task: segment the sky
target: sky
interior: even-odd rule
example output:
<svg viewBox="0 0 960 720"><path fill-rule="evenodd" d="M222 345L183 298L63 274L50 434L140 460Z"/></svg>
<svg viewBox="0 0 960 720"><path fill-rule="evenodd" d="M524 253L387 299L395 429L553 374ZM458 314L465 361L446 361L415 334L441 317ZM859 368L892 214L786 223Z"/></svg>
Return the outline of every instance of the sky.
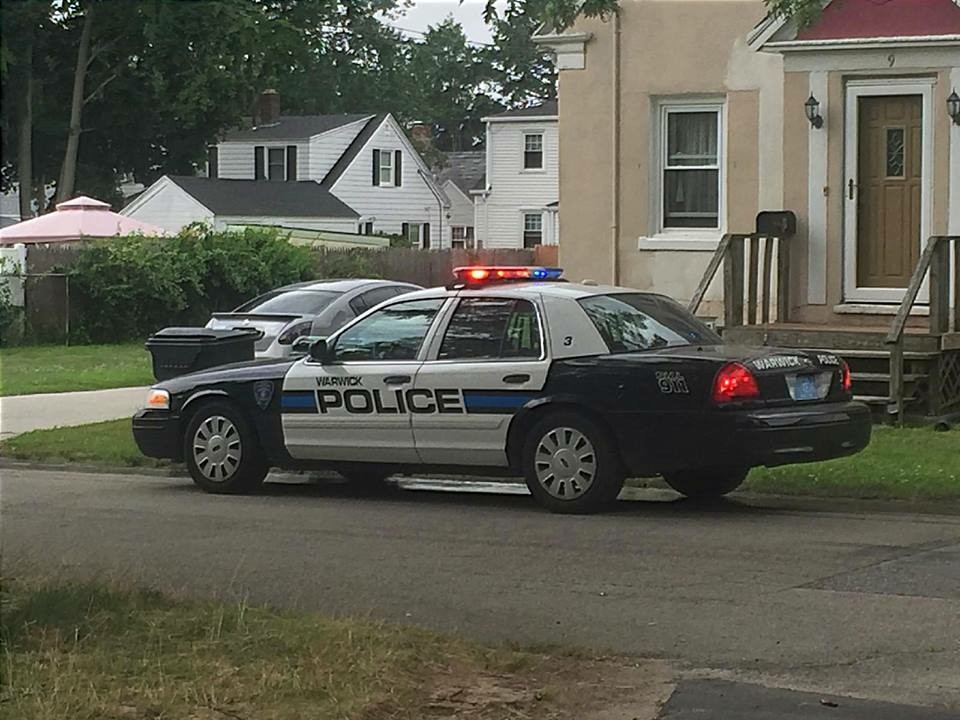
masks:
<svg viewBox="0 0 960 720"><path fill-rule="evenodd" d="M466 0L462 3L457 0L415 0L412 7L400 18L388 21L393 26L416 32L408 33L413 37L419 37L418 33L425 32L429 26L440 23L451 14L461 23L468 40L479 43L491 43L491 34L482 17L485 0Z"/></svg>

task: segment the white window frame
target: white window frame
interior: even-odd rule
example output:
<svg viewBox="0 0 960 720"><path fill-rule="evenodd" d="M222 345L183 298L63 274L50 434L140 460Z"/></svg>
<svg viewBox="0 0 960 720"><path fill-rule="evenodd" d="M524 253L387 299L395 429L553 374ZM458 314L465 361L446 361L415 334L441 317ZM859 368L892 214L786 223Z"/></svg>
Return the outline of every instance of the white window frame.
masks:
<svg viewBox="0 0 960 720"><path fill-rule="evenodd" d="M546 169L545 136L545 131L538 129L524 130L522 134L521 161L521 171L524 173L544 173ZM527 141L528 137L540 137L540 155L541 163L540 167L526 167Z"/></svg>
<svg viewBox="0 0 960 720"><path fill-rule="evenodd" d="M457 248L472 249L475 244L475 237L474 226L458 224L459 225L451 225L451 248ZM457 231L463 231L462 237L456 237Z"/></svg>
<svg viewBox="0 0 960 720"><path fill-rule="evenodd" d="M287 152L285 144L284 146L265 146L264 150L265 154L264 161L264 172L265 180L271 181L270 174L270 152L276 150L280 150L282 155L283 177L279 180L272 180L275 181L287 181L288 177L289 169L287 166Z"/></svg>
<svg viewBox="0 0 960 720"><path fill-rule="evenodd" d="M655 132L652 146L654 175L651 179L651 202L652 236L639 238L638 249L705 250L714 249L726 230L727 208L727 159L726 106L725 97L707 98L664 98L655 105ZM668 116L680 112L716 112L718 117L717 127L718 159L718 226L713 228L680 228L664 226L664 176L667 166ZM689 169L715 169L711 166L683 166Z"/></svg>
<svg viewBox="0 0 960 720"><path fill-rule="evenodd" d="M395 167L394 156L395 150L379 148L379 164L378 173L379 187L396 187ZM383 172L389 166L389 182L384 181L383 176ZM388 160L387 166L384 163L385 156Z"/></svg>
<svg viewBox="0 0 960 720"><path fill-rule="evenodd" d="M527 231L526 224L526 218L529 216L538 216L540 219L540 245L545 244L546 232L546 224L544 220L545 211L542 209L531 208L529 209L522 209L520 215L520 248L527 248L525 237Z"/></svg>

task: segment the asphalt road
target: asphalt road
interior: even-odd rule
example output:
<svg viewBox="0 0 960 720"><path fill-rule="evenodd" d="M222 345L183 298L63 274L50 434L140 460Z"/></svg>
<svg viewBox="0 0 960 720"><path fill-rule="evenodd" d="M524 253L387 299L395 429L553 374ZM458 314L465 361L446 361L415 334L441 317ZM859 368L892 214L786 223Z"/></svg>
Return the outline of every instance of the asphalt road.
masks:
<svg viewBox="0 0 960 720"><path fill-rule="evenodd" d="M733 502L705 510L653 490L646 501L621 502L613 512L598 516L555 516L539 510L528 497L404 491L363 498L342 487L272 484L257 497L206 496L184 479L4 469L2 535L5 573L25 570L130 578L176 591L354 614L360 613L457 632L480 640L535 645L568 645L670 660L681 683L664 717L705 717L695 709L732 681L739 690L731 699L775 688L939 708L938 718L960 713L960 516L803 511ZM802 707L808 696L793 692L788 701ZM920 711L903 707L901 718L921 717Z"/></svg>

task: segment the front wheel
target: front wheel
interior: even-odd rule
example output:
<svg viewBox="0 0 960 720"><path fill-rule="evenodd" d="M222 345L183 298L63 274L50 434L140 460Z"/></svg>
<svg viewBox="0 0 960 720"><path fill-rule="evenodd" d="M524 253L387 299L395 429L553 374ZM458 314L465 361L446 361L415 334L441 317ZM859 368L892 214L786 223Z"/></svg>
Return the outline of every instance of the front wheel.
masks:
<svg viewBox="0 0 960 720"><path fill-rule="evenodd" d="M664 479L674 490L693 500L715 500L737 489L746 478L749 468L729 467L714 468L680 471L664 474Z"/></svg>
<svg viewBox="0 0 960 720"><path fill-rule="evenodd" d="M583 513L595 511L613 503L622 488L624 477L620 459L608 434L592 420L576 412L554 412L539 420L527 434L522 451L522 465L527 486L536 500L551 511L561 513Z"/></svg>
<svg viewBox="0 0 960 720"><path fill-rule="evenodd" d="M184 438L184 459L193 480L200 487L209 493L230 494L249 492L260 486L267 474L269 467L265 462L254 431L239 411L228 403L210 403L200 408L189 422Z"/></svg>

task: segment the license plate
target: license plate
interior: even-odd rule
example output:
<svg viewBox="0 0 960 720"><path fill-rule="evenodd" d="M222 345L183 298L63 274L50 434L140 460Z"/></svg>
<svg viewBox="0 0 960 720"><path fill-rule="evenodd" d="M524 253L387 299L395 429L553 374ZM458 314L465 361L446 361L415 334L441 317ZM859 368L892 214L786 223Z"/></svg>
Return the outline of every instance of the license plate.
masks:
<svg viewBox="0 0 960 720"><path fill-rule="evenodd" d="M799 401L806 400L814 400L819 398L815 375L797 375L794 390L794 399Z"/></svg>

